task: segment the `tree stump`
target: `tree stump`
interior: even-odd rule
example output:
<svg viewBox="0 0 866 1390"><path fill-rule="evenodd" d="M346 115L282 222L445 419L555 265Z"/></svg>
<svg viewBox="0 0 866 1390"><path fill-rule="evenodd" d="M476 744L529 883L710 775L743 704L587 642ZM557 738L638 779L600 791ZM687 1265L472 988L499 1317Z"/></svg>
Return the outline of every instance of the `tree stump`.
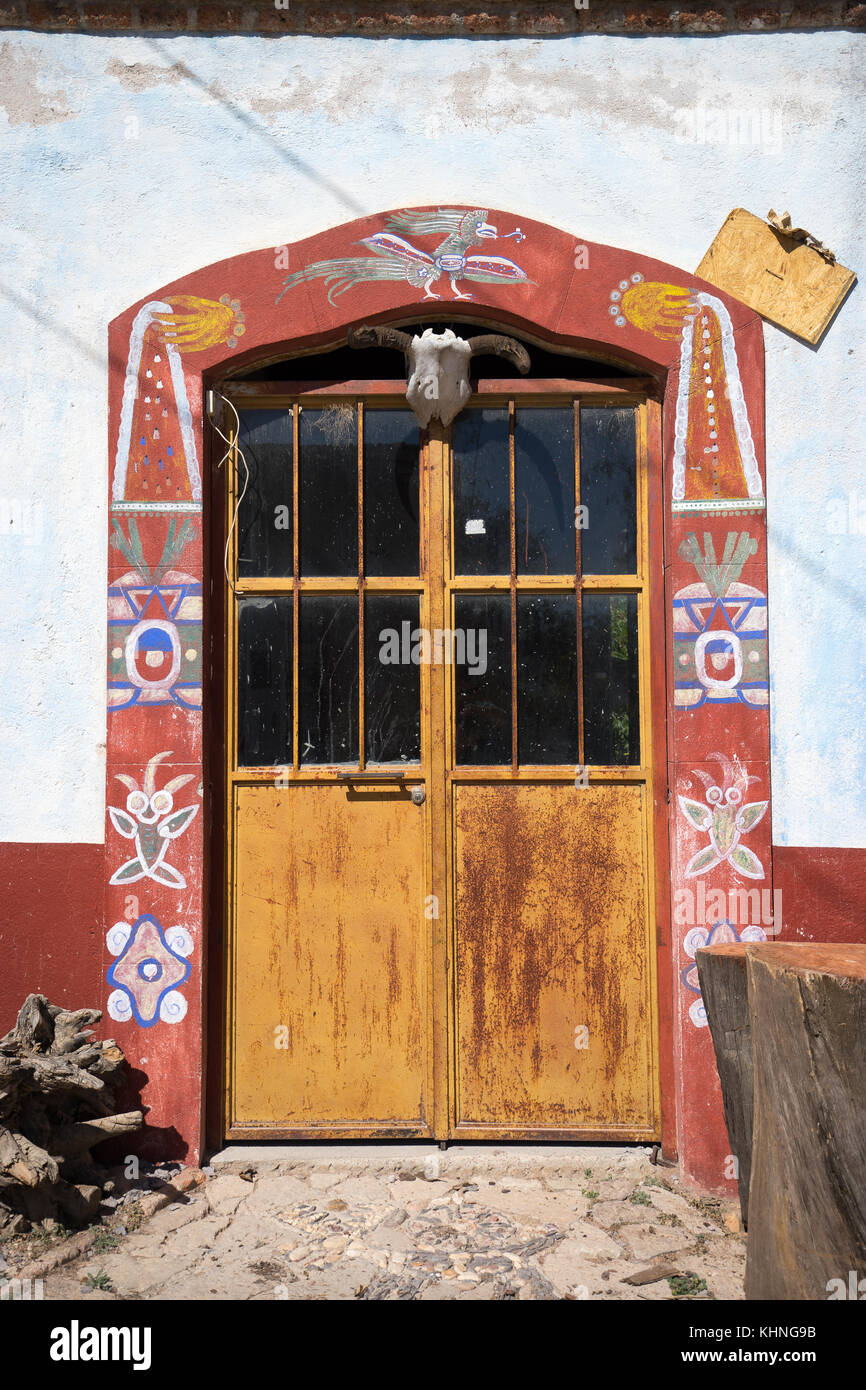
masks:
<svg viewBox="0 0 866 1390"><path fill-rule="evenodd" d="M726 943L696 950L696 958L701 990L713 1043L722 1090L724 1113L732 1154L737 1162L736 1173L743 1226L748 1227L749 1194L752 1154L753 1108L753 1049L747 985L747 950L754 948L747 943Z"/></svg>
<svg viewBox="0 0 866 1390"><path fill-rule="evenodd" d="M15 1026L0 1042L0 1225L4 1212L19 1213L32 1222L58 1217L75 1226L93 1217L101 1194L101 1174L89 1155L92 1147L108 1137L138 1130L144 1121L141 1112L114 1113L114 1092L123 1078L125 1057L113 1040L92 1043L90 1025L100 1022L101 1012L90 1009L71 1011L52 1005L41 995L29 995L22 1006Z"/></svg>
<svg viewBox="0 0 866 1390"><path fill-rule="evenodd" d="M866 1278L866 945L772 944L750 945L746 953L754 1064L754 1101L746 1285L749 1300L823 1300L841 1288L857 1288L857 1280Z"/></svg>

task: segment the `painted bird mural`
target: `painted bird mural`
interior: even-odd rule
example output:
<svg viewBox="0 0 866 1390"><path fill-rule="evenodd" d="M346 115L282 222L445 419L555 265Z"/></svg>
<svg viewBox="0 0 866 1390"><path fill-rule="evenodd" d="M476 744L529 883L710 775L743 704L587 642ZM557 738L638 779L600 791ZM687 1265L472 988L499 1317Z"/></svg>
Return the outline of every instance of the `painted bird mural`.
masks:
<svg viewBox="0 0 866 1390"><path fill-rule="evenodd" d="M430 213L405 211L387 218L385 230L358 242L374 254L316 262L287 277L277 303L288 290L305 281L322 279L328 287L328 300L332 305L336 297L364 282L405 280L414 287L424 291L424 299L437 300L443 298L432 289L444 276L449 280L454 299L473 300L476 296L458 290L458 282L493 283L532 283L522 268L508 258L489 255L467 255L469 248L485 240L514 238L519 241L526 237L519 228L501 237L496 226L489 223L487 210L462 211L451 209L439 209ZM447 234L431 254L416 247L400 233L418 237Z"/></svg>

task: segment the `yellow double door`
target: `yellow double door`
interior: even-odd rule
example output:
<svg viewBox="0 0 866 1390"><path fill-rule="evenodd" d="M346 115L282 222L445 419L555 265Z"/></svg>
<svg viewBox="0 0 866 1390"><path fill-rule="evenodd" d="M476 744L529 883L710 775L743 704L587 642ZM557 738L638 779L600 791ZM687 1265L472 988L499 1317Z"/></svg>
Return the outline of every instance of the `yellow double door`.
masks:
<svg viewBox="0 0 866 1390"><path fill-rule="evenodd" d="M658 1108L647 754L645 564L640 406L624 407L634 418L635 542L624 574L583 574L580 525L580 401L558 405L564 436L505 401L416 442L417 472L411 466L413 423L408 412L354 403L354 435L316 450L315 405L289 404L281 421L271 401L242 415L242 459L253 475L234 546L228 641L226 1136L237 1138L657 1138ZM357 540L317 538L321 469L333 465L333 523L357 528ZM281 564L262 529L282 486L290 515ZM629 665L631 686L612 708L604 665ZM560 532L575 557L569 572L549 574ZM410 573L383 574L377 555L403 552ZM533 467L541 480L533 519Z"/></svg>

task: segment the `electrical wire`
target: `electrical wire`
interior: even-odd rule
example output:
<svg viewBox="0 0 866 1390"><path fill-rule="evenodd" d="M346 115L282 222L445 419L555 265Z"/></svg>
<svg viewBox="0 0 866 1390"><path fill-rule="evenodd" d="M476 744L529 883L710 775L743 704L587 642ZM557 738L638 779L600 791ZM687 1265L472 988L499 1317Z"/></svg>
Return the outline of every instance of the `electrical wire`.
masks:
<svg viewBox="0 0 866 1390"><path fill-rule="evenodd" d="M236 448L239 459L243 462L245 473L244 486L235 504L234 512L228 532L224 553L224 569L226 580L233 593L238 594L232 577L229 575L228 556L232 535L238 516L240 507L250 481L249 468L244 454L239 444L240 425L238 413L232 401L216 390L213 394L218 396L234 413L236 430L234 442L224 434L209 411L208 416L212 427L227 446L226 451L215 467L221 468L231 456L232 449Z"/></svg>

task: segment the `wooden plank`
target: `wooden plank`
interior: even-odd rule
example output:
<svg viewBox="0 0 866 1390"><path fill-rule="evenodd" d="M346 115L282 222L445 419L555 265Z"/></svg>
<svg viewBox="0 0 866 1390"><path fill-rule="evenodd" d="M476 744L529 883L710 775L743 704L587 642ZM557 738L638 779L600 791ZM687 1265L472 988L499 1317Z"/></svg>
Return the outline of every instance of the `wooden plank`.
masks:
<svg viewBox="0 0 866 1390"><path fill-rule="evenodd" d="M746 1298L752 1300L824 1300L832 1295L849 1298L849 1272L855 1271L854 1285L866 1272L866 1046L866 945L771 944L750 946L746 956L755 1071L753 1140L746 1281Z"/></svg>
<svg viewBox="0 0 866 1390"><path fill-rule="evenodd" d="M731 212L696 270L697 275L742 301L766 319L811 344L818 343L856 279L855 273L838 263L829 263L814 249L778 232L766 222L740 207Z"/></svg>
<svg viewBox="0 0 866 1390"><path fill-rule="evenodd" d="M753 1118L753 1057L751 1025L748 1002L746 960L749 943L728 943L700 949L696 953L696 962L722 1089L724 1111L731 1151L737 1162L737 1177L743 1225L747 1227L751 1165Z"/></svg>

